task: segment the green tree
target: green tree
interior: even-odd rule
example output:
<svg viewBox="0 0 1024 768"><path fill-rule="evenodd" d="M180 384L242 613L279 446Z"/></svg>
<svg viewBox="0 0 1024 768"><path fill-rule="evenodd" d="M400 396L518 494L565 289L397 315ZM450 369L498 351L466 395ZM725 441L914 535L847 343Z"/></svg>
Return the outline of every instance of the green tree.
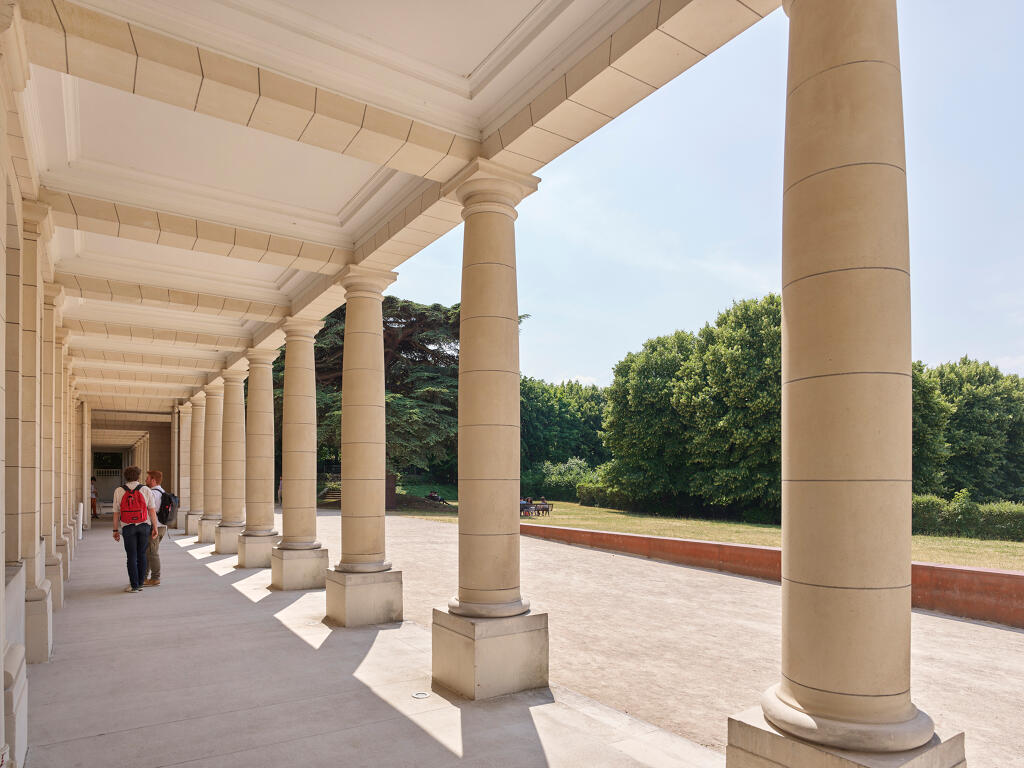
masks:
<svg viewBox="0 0 1024 768"><path fill-rule="evenodd" d="M781 500L780 460L781 432L781 301L778 295L770 294L761 299L740 300L719 315L714 325L708 324L698 332L693 351L683 363L673 389L673 406L688 429L675 438L686 443L692 494L714 506L778 510Z"/></svg>
<svg viewBox="0 0 1024 768"><path fill-rule="evenodd" d="M604 442L614 457L603 475L611 485L637 501L679 500L689 495L692 472L686 436L693 425L672 404L679 372L694 350L696 339L690 332L677 331L673 334L648 340L639 352L629 354L615 366L613 381L606 391L607 403L603 425Z"/></svg>
<svg viewBox="0 0 1024 768"><path fill-rule="evenodd" d="M949 454L949 446L946 440L946 430L952 407L943 399L936 378L928 375L926 367L921 361L915 361L912 366L913 418L913 493L942 495L945 491L945 469Z"/></svg>
<svg viewBox="0 0 1024 768"><path fill-rule="evenodd" d="M583 385L575 381L553 384L529 377L522 377L520 386L521 446L521 467L525 471L544 462L562 463L573 457L578 457L592 467L607 461L611 455L601 440L600 431L605 402L604 390L594 385Z"/></svg>
<svg viewBox="0 0 1024 768"><path fill-rule="evenodd" d="M946 471L945 496L950 497L957 490L966 489L972 497L980 502L1021 498L1021 455L1012 453L1020 448L1021 419L1023 415L1021 389L1017 377L1006 377L991 363L972 360L965 356L956 362L945 363L929 370L928 374L937 384L943 398L951 408L946 433L949 449Z"/></svg>

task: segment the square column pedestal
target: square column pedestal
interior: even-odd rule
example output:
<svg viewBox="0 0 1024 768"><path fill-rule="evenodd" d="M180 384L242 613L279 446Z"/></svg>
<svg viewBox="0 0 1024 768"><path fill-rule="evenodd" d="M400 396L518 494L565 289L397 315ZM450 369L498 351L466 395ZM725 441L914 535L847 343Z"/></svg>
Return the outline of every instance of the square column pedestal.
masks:
<svg viewBox="0 0 1024 768"><path fill-rule="evenodd" d="M393 570L371 573L355 573L332 570L326 573L326 620L334 625L352 627L401 622L403 618L402 572Z"/></svg>
<svg viewBox="0 0 1024 768"><path fill-rule="evenodd" d="M469 699L484 699L547 686L549 670L548 651L548 615L544 613L529 613L507 618L473 618L456 615L442 609L434 609L432 632L432 679L434 683Z"/></svg>
<svg viewBox="0 0 1024 768"><path fill-rule="evenodd" d="M237 546L238 558L237 568L271 568L271 551L279 544L281 539L280 535L267 535L259 536L242 533L238 538Z"/></svg>
<svg viewBox="0 0 1024 768"><path fill-rule="evenodd" d="M218 519L200 519L198 523L198 539L199 543L214 543L215 541L217 527L219 526L221 521Z"/></svg>
<svg viewBox="0 0 1024 768"><path fill-rule="evenodd" d="M782 733L766 721L761 707L755 707L729 718L728 726L727 768L778 768L783 765L792 768L966 768L963 732L944 739L937 735L927 744L916 749L898 753L858 752L843 750L810 743Z"/></svg>
<svg viewBox="0 0 1024 768"><path fill-rule="evenodd" d="M284 549L274 547L271 554L271 589L282 590L296 590L321 589L325 587L329 560L328 551L322 547L314 549Z"/></svg>
<svg viewBox="0 0 1024 768"><path fill-rule="evenodd" d="M193 513L189 512L187 514L185 526L186 535L193 536L197 536L199 533L199 522L202 517L202 512Z"/></svg>
<svg viewBox="0 0 1024 768"><path fill-rule="evenodd" d="M214 541L215 545L214 552L218 554L234 554L238 552L238 544L241 532L244 532L244 526L230 526L218 525L214 534Z"/></svg>

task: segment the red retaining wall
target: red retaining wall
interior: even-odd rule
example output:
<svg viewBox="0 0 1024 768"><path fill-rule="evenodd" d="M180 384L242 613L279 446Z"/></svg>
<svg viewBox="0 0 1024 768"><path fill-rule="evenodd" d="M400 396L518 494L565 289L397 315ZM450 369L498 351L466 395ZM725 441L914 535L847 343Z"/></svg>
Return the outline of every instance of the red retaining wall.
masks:
<svg viewBox="0 0 1024 768"><path fill-rule="evenodd" d="M781 552L779 548L639 535L521 523L521 534L530 536L619 552L775 581L781 580ZM1024 628L1024 572L942 565L915 562L912 567L912 600L915 607L973 619L985 620Z"/></svg>

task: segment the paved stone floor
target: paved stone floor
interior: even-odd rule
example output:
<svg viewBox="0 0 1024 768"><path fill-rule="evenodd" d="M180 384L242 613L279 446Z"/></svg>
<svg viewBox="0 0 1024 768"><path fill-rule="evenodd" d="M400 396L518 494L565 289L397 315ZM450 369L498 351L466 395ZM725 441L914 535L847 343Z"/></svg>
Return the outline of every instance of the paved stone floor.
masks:
<svg viewBox="0 0 1024 768"><path fill-rule="evenodd" d="M724 750L726 716L751 706L778 673L779 587L771 583L529 538L522 539L523 590L536 609L550 612L552 694L528 694L489 704L466 704L437 696L413 700L412 692L428 689L430 608L443 605L456 589L456 525L404 518L388 518L389 556L404 573L406 622L401 628L330 631L317 621L323 610L323 593L270 593L266 571L236 571L233 557L210 556L210 548L183 538L166 545L165 585L140 595L120 595L122 556L104 532L82 550L69 591L69 606L55 616L56 656L50 664L30 667L30 766L235 765L336 764L341 753L354 766L387 759L400 765L722 765L724 760L686 740ZM942 730L965 729L971 766L1024 767L1024 632L994 625L914 612L914 700L937 719ZM319 529L333 561L340 555L340 525L337 512L320 511ZM147 646L154 660L125 663L117 638L130 647ZM127 675L136 675L135 692L124 694ZM138 627L126 622L130 611L138 613Z"/></svg>
<svg viewBox="0 0 1024 768"><path fill-rule="evenodd" d="M522 589L535 609L550 612L551 680L612 707L724 753L727 717L757 704L761 692L778 679L780 588L774 583L524 537L522 541ZM916 704L935 717L941 733L966 731L968 763L976 768L1024 768L1024 630L915 610L913 617L913 687ZM388 518L389 557L404 574L406 619L428 626L432 607L446 604L457 585L457 530L455 524L403 518ZM340 524L336 515L321 510L320 537L332 551L332 563L340 551Z"/></svg>
<svg viewBox="0 0 1024 768"><path fill-rule="evenodd" d="M322 622L325 592L287 593L268 591L269 570L237 570L235 556L219 556L190 537L163 541L163 586L125 595L124 554L105 526L89 533L74 561L66 608L54 615L55 646L52 662L29 667L29 768L144 768L187 765L206 768L312 766L648 766L719 768L722 756L558 686L487 702L468 702L430 691L430 633L416 622L353 630L328 628Z"/></svg>

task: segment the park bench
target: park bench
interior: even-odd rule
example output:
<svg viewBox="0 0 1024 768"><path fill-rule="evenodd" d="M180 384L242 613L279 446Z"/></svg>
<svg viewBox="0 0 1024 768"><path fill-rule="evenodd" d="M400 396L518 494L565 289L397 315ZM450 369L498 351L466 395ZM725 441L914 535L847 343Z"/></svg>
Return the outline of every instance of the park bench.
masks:
<svg viewBox="0 0 1024 768"><path fill-rule="evenodd" d="M548 502L536 502L527 504L520 503L520 517L533 517L550 515L554 505Z"/></svg>

